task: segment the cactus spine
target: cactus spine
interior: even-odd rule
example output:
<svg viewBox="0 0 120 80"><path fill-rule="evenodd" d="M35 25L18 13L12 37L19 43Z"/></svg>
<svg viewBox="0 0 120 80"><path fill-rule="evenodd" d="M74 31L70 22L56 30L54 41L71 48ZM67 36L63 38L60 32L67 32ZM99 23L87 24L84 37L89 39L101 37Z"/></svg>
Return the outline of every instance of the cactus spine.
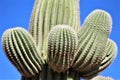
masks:
<svg viewBox="0 0 120 80"><path fill-rule="evenodd" d="M111 30L112 24L111 16L105 11L101 10L96 10L91 13L86 19L80 30L80 23L79 4L79 0L36 0L32 14L30 24L29 33L24 29L19 27L6 30L4 34L3 33L2 42L3 48L8 58L18 70L22 75L22 76L21 80L79 80L80 78L91 79L97 75L106 68L107 68L114 59L116 55L117 51L117 46L113 40L109 39L109 35Z"/></svg>

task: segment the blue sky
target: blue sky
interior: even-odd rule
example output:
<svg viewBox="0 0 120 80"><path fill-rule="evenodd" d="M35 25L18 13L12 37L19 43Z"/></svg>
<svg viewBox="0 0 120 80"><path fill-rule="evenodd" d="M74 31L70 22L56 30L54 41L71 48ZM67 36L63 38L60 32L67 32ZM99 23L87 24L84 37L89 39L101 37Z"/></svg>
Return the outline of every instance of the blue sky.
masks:
<svg viewBox="0 0 120 80"><path fill-rule="evenodd" d="M116 42L118 46L118 53L116 58L110 66L101 73L101 75L113 77L116 80L120 80L120 67L119 69L120 63L120 30L120 0L81 0L80 4L81 22L82 24L85 18L89 13L95 9L102 9L110 13L111 17L112 15L113 23L112 31L110 37L110 38ZM25 27L23 28L28 29L30 16L31 16L32 7L33 7L34 0L0 0L0 39L3 33L6 29L18 26ZM16 69L10 62L5 55L3 51L0 42L0 80L20 80L21 75L20 74Z"/></svg>

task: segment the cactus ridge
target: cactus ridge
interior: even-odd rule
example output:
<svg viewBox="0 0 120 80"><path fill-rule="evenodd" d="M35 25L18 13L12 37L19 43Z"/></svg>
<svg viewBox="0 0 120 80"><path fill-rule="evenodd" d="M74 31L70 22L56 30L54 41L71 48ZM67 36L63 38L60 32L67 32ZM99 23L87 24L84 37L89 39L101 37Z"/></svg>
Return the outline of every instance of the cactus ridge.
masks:
<svg viewBox="0 0 120 80"><path fill-rule="evenodd" d="M27 73L26 70L23 68L23 65L20 62L19 58L18 58L18 55L16 54L16 51L14 50L15 48L13 48L14 46L13 46L13 43L10 42L14 40L11 40L11 30L10 29L8 31L10 31L10 32L6 32L4 33L5 35L4 36L5 36L6 40L5 42L3 42L3 46L5 44L4 50L5 49L6 53L9 53L7 55L11 61L13 61L13 63L16 67L18 67L18 70L21 70L25 72L24 74ZM12 53L14 53L13 56ZM12 37L14 37L13 35ZM8 34L8 33L10 33ZM17 61L17 62L16 62ZM19 66L19 67L18 66Z"/></svg>
<svg viewBox="0 0 120 80"><path fill-rule="evenodd" d="M10 29L5 32L3 36L3 47L6 53L6 54L11 61L18 69L23 75L28 77L37 74L35 73L39 73L41 70L41 65L43 62L38 54L38 53L36 49L35 45L32 40L32 36L31 38L30 35L22 28L13 28L15 29Z"/></svg>
<svg viewBox="0 0 120 80"><path fill-rule="evenodd" d="M74 12L75 18L75 22L71 22L75 24L74 25L70 25L73 26L76 31L78 31L80 28L80 20L79 22L80 18L80 14L79 3L80 0L73 0L74 5L73 8L75 9Z"/></svg>
<svg viewBox="0 0 120 80"><path fill-rule="evenodd" d="M104 50L105 45L107 41L108 35L109 37L111 23L109 19L111 19L109 15L105 12L100 10L96 10L92 12L87 18L84 23L82 28L80 28L82 29L78 31L78 50L75 56L76 56L74 60L76 62L72 62L74 63L73 65L75 66L73 66L77 71L80 70L80 72L85 71L87 71L92 68L92 67L97 65L100 64L103 54L100 53ZM102 23L102 29L101 27L100 23L101 25ZM84 60L84 61L82 64L81 62ZM86 63L90 63L89 65ZM85 32L84 33L84 34L81 33ZM87 31L89 32L86 32ZM78 56L79 55L81 56ZM82 66L79 66L80 65Z"/></svg>
<svg viewBox="0 0 120 80"><path fill-rule="evenodd" d="M74 53L75 53L77 46L77 37L76 33L73 29L68 26L64 25L58 25L53 28L52 29L50 32L48 40L48 60L49 64L52 68L54 70L59 72L63 72L67 70L66 69L70 68Z"/></svg>

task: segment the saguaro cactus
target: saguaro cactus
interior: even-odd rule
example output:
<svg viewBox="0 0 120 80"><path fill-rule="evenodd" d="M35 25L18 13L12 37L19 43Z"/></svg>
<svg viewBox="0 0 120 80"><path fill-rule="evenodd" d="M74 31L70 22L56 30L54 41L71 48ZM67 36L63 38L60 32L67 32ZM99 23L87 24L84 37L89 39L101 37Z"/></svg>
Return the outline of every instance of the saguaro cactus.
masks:
<svg viewBox="0 0 120 80"><path fill-rule="evenodd" d="M112 24L112 19L110 15L106 11L98 9L90 13L83 24L81 29L80 30L79 7L79 0L36 0L32 14L30 22L30 27L28 32L24 29L19 27L6 30L3 35L2 40L2 45L7 57L18 70L22 75L22 80L78 80L81 78L90 79L96 76L97 75L106 68L107 68L114 59L116 55L117 51L117 46L113 40L109 39L109 35L111 30Z"/></svg>

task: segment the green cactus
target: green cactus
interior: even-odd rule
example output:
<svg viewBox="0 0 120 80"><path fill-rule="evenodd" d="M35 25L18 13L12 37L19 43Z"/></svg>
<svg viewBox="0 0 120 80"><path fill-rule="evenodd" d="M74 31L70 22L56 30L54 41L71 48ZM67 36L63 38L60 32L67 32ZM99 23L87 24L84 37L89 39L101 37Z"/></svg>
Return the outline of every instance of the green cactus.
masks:
<svg viewBox="0 0 120 80"><path fill-rule="evenodd" d="M24 29L19 27L6 30L3 35L2 40L2 45L7 57L18 70L22 75L21 80L78 80L81 78L87 79L91 79L97 75L111 64L115 57L117 52L117 46L114 41L112 41L109 37L112 25L112 19L110 15L106 11L100 10L99 9L92 12L86 19L80 30L80 21L79 4L79 0L36 0L32 14L30 22L30 27L28 32Z"/></svg>
<svg viewBox="0 0 120 80"><path fill-rule="evenodd" d="M103 55L102 60L99 66L94 66L93 69L90 70L85 72L81 73L81 77L86 78L92 78L93 76L97 76L95 75L102 71L110 65L110 64L114 59L116 55L117 51L117 46L114 41L113 41L109 39L108 40L106 46L104 52L103 50L104 56Z"/></svg>
<svg viewBox="0 0 120 80"><path fill-rule="evenodd" d="M23 76L28 77L33 76L37 74L42 71L42 65L44 62L40 54L38 54L38 51L34 42L30 34L25 30L23 28L17 27L18 28L8 29L8 30L4 32L2 39L3 47L5 51L7 56L10 60L17 68L21 73Z"/></svg>
<svg viewBox="0 0 120 80"><path fill-rule="evenodd" d="M79 3L77 2L80 0L36 0L35 6L31 17L30 28L30 33L34 38L38 47L40 52L42 51L44 53L44 57L46 58L47 50L47 40L48 34L51 28L56 25L59 24L65 24L67 25L75 27L73 28L77 30L78 30L80 25L79 16L79 12L78 8Z"/></svg>
<svg viewBox="0 0 120 80"><path fill-rule="evenodd" d="M51 29L48 40L48 61L49 65L53 68L52 69L58 72L64 72L68 69L70 68L72 61L74 57L75 51L76 53L77 43L77 35L75 31L69 26L63 25L59 25L55 26L55 27Z"/></svg>
<svg viewBox="0 0 120 80"><path fill-rule="evenodd" d="M86 19L81 30L78 31L78 47L77 51L75 55L75 58L73 62L73 68L78 71L82 72L87 71L93 67L99 65L101 61L102 57L105 54L101 51L103 51L107 42L108 37L110 32L111 26L111 19L109 15L104 11L98 10L96 10L92 12ZM89 62L89 66L88 64Z"/></svg>
<svg viewBox="0 0 120 80"><path fill-rule="evenodd" d="M92 79L90 80L114 80L110 77L106 77L102 76L97 76Z"/></svg>

